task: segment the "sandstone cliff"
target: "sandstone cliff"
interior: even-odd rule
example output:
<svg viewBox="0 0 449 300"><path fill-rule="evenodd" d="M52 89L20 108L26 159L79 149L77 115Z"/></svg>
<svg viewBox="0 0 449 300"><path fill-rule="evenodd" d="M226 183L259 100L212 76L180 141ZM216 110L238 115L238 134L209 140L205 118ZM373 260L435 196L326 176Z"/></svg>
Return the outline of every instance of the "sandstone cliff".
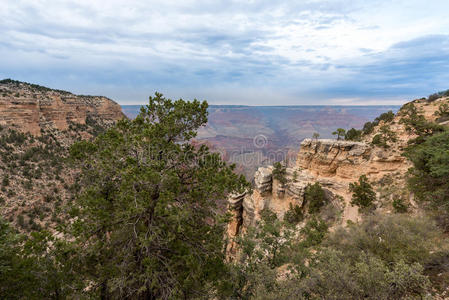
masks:
<svg viewBox="0 0 449 300"><path fill-rule="evenodd" d="M9 80L2 80L0 84L0 216L15 224L17 229L24 231L35 230L43 227L49 230L56 230L58 224L64 216L62 209L64 203L71 200L79 189L77 178L77 170L67 163L68 147L75 141L93 137L115 122L124 117L119 105L108 98L92 96L77 96L68 92L51 89L31 84Z"/></svg>
<svg viewBox="0 0 449 300"><path fill-rule="evenodd" d="M85 124L91 119L103 125L108 125L124 117L120 106L112 100L105 97L97 96L79 96L65 91L55 90L36 85L7 79L0 81L0 125L4 126L13 127L22 131L38 136L45 130L64 130L68 129L71 123L80 124Z"/></svg>
<svg viewBox="0 0 449 300"><path fill-rule="evenodd" d="M412 195L407 191L405 180L407 170L411 167L411 163L401 154L409 141L416 137L401 120L407 117L407 106L413 105L416 109L426 120L443 124L448 122L438 118L436 113L442 105L449 104L449 97L444 97L432 102L425 99L416 100L406 105L389 122L381 121L374 127L371 133L363 135L359 142L325 139L306 139L302 141L296 162L296 166L292 168L286 168L286 183L282 184L273 178L273 167L260 167L254 177L254 187L251 193L229 197L229 207L233 217L230 223L228 233L231 238L246 230L248 226L253 225L259 220L261 211L265 208L270 208L281 220L291 205L303 206L305 187L318 181L325 191L329 200L334 203L334 213L340 214L339 223L345 224L346 221L358 221L361 217L356 207L350 206L351 194L349 190L349 183L356 182L361 175L366 175L374 187L377 194L377 209L386 213L392 210L391 204L393 199L400 197L404 198L409 204L411 213L417 208ZM380 145L373 143L375 135L386 134L392 137L387 143ZM230 251L234 250L231 244Z"/></svg>

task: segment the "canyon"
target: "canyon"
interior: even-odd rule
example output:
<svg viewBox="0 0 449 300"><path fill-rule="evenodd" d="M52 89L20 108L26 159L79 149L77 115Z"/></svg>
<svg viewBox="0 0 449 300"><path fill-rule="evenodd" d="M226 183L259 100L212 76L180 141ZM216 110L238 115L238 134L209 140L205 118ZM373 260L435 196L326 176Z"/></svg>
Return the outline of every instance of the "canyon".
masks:
<svg viewBox="0 0 449 300"><path fill-rule="evenodd" d="M304 193L307 186L318 182L324 190L329 203L331 213L338 217L334 225L344 225L360 221L362 217L357 207L351 205L351 198L352 194L349 189L350 183L356 182L361 175L365 175L372 184L377 195L376 211L387 214L393 212L392 203L393 199L402 198L410 205L410 211L411 215L419 213L419 209L414 200L414 195L407 190L406 183L406 176L408 169L413 166L408 159L403 156L403 152L411 140L417 137L404 123L402 119L408 116L407 108L413 105L416 109L427 121L439 123L443 125L449 121L438 120L436 113L440 107L449 104L449 97L443 97L431 102L424 99L415 100L407 104L389 121L380 121L373 129L371 133L362 136L360 141L351 141L331 139L305 139L301 142L294 166L285 165L285 182L281 182L274 177L272 165L259 167L253 177L254 184L252 190L238 195L231 195L228 200L228 208L232 216L232 220L228 227L228 236L232 239L260 221L262 212L267 208L275 213L279 219L283 219L287 211L293 206L304 208ZM386 145L380 145L373 143L375 135L380 135L386 127L395 137ZM229 252L235 254L235 243L231 243L228 247Z"/></svg>
<svg viewBox="0 0 449 300"><path fill-rule="evenodd" d="M198 143L205 143L220 153L226 161L237 164L237 170L251 180L258 167L267 166L281 160L287 160L290 167L295 165L296 155L303 140L312 137L314 133L318 133L322 138L333 138L332 132L339 128L361 128L365 122L373 120L377 116L390 110L396 112L400 106L390 105L368 106L311 105L293 106L249 106L227 105L210 105L207 125L199 129L196 139ZM140 109L140 105L122 105L124 113L130 118L136 117Z"/></svg>
<svg viewBox="0 0 449 300"><path fill-rule="evenodd" d="M44 130L68 130L70 123L81 124L86 124L90 119L103 125L107 126L124 117L125 117L119 105L109 98L100 96L93 96L75 95L69 92L52 89L32 84L7 79L0 81L0 125L17 129L23 132L28 132L36 136L40 136Z"/></svg>

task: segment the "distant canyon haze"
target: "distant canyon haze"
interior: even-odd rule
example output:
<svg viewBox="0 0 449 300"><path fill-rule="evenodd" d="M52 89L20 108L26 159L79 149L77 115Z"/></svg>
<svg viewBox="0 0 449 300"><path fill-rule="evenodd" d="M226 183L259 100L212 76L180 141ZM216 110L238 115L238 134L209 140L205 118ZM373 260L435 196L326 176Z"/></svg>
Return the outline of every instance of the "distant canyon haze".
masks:
<svg viewBox="0 0 449 300"><path fill-rule="evenodd" d="M381 114L390 110L395 112L401 107L396 105L362 106L246 106L210 105L207 125L199 130L196 143L204 143L208 145L215 151L219 151L227 161L237 165L237 171L251 178L256 168L260 166L271 164L276 161L285 161L289 164L294 164L300 143L303 139L312 137L313 133L318 133L321 138L333 138L332 132L339 128L349 129L353 127L358 129L362 128L365 122L371 121ZM123 112L130 118L135 118L140 110L141 105L122 105Z"/></svg>

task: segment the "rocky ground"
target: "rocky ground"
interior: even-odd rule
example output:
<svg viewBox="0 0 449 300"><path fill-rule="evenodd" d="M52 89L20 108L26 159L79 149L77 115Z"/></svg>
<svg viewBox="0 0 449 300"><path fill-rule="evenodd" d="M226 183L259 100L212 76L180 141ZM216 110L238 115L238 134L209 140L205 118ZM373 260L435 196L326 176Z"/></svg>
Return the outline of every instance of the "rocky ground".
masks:
<svg viewBox="0 0 449 300"><path fill-rule="evenodd" d="M79 188L77 184L77 171L72 167L67 159L68 147L75 141L92 138L109 126L124 116L119 105L108 98L92 96L79 96L63 91L55 90L31 84L9 80L2 80L0 84L0 176L1 180L0 197L0 215L14 224L22 231L29 231L44 228L51 230L56 230L64 215L62 210L63 204L71 200Z"/></svg>

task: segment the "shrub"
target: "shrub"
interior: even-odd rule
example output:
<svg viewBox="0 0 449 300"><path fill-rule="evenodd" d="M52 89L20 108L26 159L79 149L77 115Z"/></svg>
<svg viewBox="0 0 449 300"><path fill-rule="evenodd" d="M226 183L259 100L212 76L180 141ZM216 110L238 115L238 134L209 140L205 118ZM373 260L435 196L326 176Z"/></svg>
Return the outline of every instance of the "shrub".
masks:
<svg viewBox="0 0 449 300"><path fill-rule="evenodd" d="M18 224L21 228L25 228L26 224L25 226L25 223L23 215L19 215L17 218L17 222Z"/></svg>
<svg viewBox="0 0 449 300"><path fill-rule="evenodd" d="M385 144L383 144L382 135L378 134L374 136L372 140L372 144L382 146Z"/></svg>
<svg viewBox="0 0 449 300"><path fill-rule="evenodd" d="M376 195L373 189L366 176L367 175L361 175L358 182L350 183L349 186L349 190L353 193L352 196L351 205L356 205L361 209L372 207L376 198Z"/></svg>
<svg viewBox="0 0 449 300"><path fill-rule="evenodd" d="M343 252L352 259L356 259L362 251L373 255L388 263L403 261L409 264L416 263L425 264L433 252L440 248L438 240L441 239L441 232L436 226L432 220L426 217L412 218L405 214L379 215L367 216L361 224L338 229L330 236L325 245Z"/></svg>
<svg viewBox="0 0 449 300"><path fill-rule="evenodd" d="M277 180L282 184L284 184L287 182L286 175L286 167L282 164L280 162L276 162L274 165L274 168L272 174L273 174L273 178Z"/></svg>
<svg viewBox="0 0 449 300"><path fill-rule="evenodd" d="M359 141L361 140L362 132L361 130L358 130L354 128L352 128L346 132L345 136L345 140L355 141Z"/></svg>
<svg viewBox="0 0 449 300"><path fill-rule="evenodd" d="M290 224L296 224L302 221L303 219L303 214L302 209L299 205L295 205L293 206L291 202L289 205L289 210L285 213L284 218L285 221Z"/></svg>
<svg viewBox="0 0 449 300"><path fill-rule="evenodd" d="M2 184L4 187L8 186L10 182L9 177L8 173L7 175L6 173L4 177L3 176Z"/></svg>
<svg viewBox="0 0 449 300"><path fill-rule="evenodd" d="M431 122L427 121L423 115L419 113L417 109L413 103L409 103L400 108L400 113L403 117L399 122L405 125L407 131L418 136L416 139L409 141L410 144L418 144L424 142L427 137L440 132L442 132L446 129L444 127L438 124Z"/></svg>
<svg viewBox="0 0 449 300"><path fill-rule="evenodd" d="M431 102L432 102L442 97L443 96L438 93L435 93L428 96L428 101Z"/></svg>
<svg viewBox="0 0 449 300"><path fill-rule="evenodd" d="M366 122L364 125L362 130L364 135L367 135L373 132L375 126L377 126L377 123L375 122Z"/></svg>
<svg viewBox="0 0 449 300"><path fill-rule="evenodd" d="M405 202L403 198L399 197L394 199L392 204L395 211L395 212L400 213L404 213L408 211L408 206Z"/></svg>
<svg viewBox="0 0 449 300"><path fill-rule="evenodd" d="M308 210L310 214L313 214L319 212L321 208L326 202L326 196L324 191L321 186L317 181L314 185L308 184L305 190L304 195L304 200L305 202L308 206Z"/></svg>
<svg viewBox="0 0 449 300"><path fill-rule="evenodd" d="M449 120L449 105L445 103L444 103L440 105L438 111L435 112L435 114L438 118L437 117L437 122L443 122Z"/></svg>
<svg viewBox="0 0 449 300"><path fill-rule="evenodd" d="M301 232L303 236L303 240L302 243L305 247L309 247L318 245L322 242L328 231L328 226L324 221L319 218L315 217L312 217L306 224L302 230L301 228Z"/></svg>
<svg viewBox="0 0 449 300"><path fill-rule="evenodd" d="M408 183L410 188L419 200L429 203L432 208L449 217L449 183L447 179L449 176L449 132L443 132L427 138L423 143L406 148L405 156L411 160L414 166L409 172L409 176ZM445 225L449 228L449 223Z"/></svg>
<svg viewBox="0 0 449 300"><path fill-rule="evenodd" d="M391 110L385 113L382 113L380 116L375 119L377 122L378 124L380 121L384 121L386 123L393 121L395 115Z"/></svg>

